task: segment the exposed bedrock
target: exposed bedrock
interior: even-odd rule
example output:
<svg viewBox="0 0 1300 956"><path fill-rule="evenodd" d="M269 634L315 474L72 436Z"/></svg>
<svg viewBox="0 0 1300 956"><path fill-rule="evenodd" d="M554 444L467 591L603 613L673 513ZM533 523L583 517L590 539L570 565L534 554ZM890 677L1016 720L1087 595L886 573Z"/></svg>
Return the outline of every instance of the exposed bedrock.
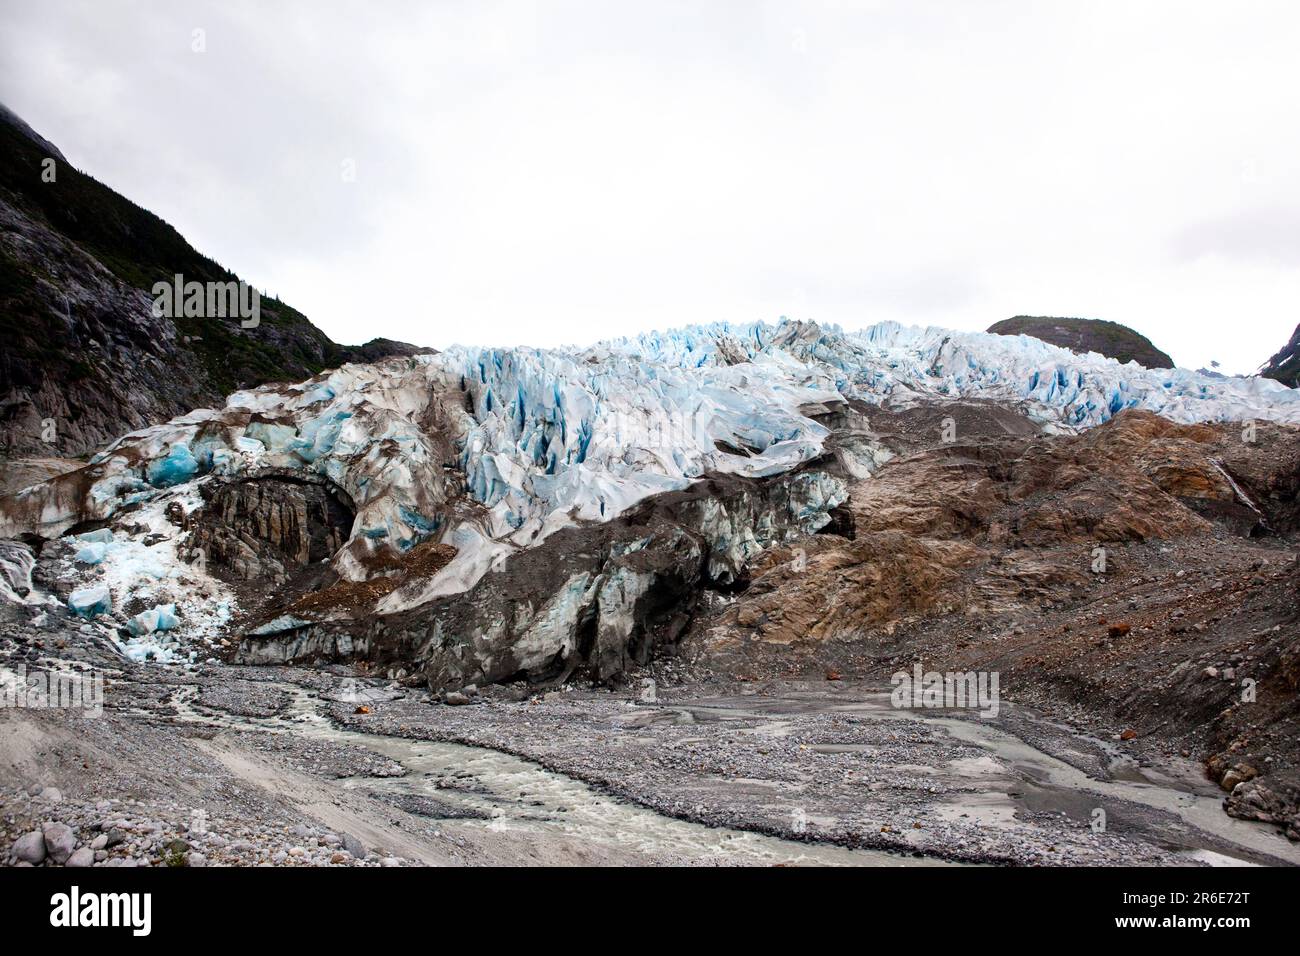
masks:
<svg viewBox="0 0 1300 956"><path fill-rule="evenodd" d="M248 581L256 580L282 583L289 571L329 559L350 537L355 513L340 490L322 481L271 474L203 487L205 506L194 528L193 545L204 550L209 567L221 577Z"/></svg>
<svg viewBox="0 0 1300 956"><path fill-rule="evenodd" d="M365 660L380 667L422 672L432 690L519 679L537 683L556 683L576 674L616 683L630 667L672 650L688 628L703 594L711 590L738 590L747 585L747 566L764 548L824 529L847 494L844 482L821 471L806 471L765 481L722 475L702 481L686 490L658 496L612 521L561 529L537 547L516 554L468 591L401 613L355 621L313 624L294 618L283 620L278 631L245 637L237 657L248 664L337 659Z"/></svg>

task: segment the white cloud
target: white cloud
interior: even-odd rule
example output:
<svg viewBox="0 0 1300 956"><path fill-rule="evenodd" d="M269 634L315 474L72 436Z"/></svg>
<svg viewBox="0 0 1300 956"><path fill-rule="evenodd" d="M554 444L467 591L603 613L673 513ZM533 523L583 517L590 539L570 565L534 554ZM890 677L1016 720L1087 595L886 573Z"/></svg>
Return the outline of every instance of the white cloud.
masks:
<svg viewBox="0 0 1300 956"><path fill-rule="evenodd" d="M1186 366L1220 360L1229 371L1252 371L1287 339L1300 317L1296 220L1270 211L1300 208L1300 124L1295 123L1300 10L1289 3L776 3L184 3L123 5L50 0L5 8L0 75L8 104L85 169L174 224L200 249L301 309L338 340L357 341L379 334L437 346L456 341L557 344L697 321L800 316L857 327L884 319L976 329L1014 314L1084 315L1132 324ZM192 28L207 30L207 53L190 51ZM341 179L343 161L355 161L356 182Z"/></svg>

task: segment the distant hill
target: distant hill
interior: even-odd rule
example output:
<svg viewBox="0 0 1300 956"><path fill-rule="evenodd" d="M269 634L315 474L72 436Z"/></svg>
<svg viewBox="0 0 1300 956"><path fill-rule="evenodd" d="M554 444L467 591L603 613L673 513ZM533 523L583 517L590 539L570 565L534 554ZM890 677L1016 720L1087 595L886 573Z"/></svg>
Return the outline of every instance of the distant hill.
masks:
<svg viewBox="0 0 1300 956"><path fill-rule="evenodd" d="M1286 346L1273 356L1260 371L1260 375L1278 380L1291 387L1300 387L1300 326L1298 326Z"/></svg>
<svg viewBox="0 0 1300 956"><path fill-rule="evenodd" d="M416 347L380 340L359 349L338 345L290 305L263 297L258 328L243 329L238 319L153 317L151 286L180 274L188 281L238 281L238 276L195 250L172 226L72 166L60 151L9 110L0 105L0 339L0 458L81 455L132 429L162 421L191 408L222 403L230 391L278 380L299 380L349 361L366 361L394 351L409 355ZM46 159L54 160L54 182L42 178Z"/></svg>
<svg viewBox="0 0 1300 956"><path fill-rule="evenodd" d="M1018 316L995 323L987 332L1006 335L1025 334L1078 353L1095 352L1122 362L1135 361L1147 368L1171 368L1175 366L1169 355L1158 349L1144 336L1125 326L1110 321L1076 318Z"/></svg>

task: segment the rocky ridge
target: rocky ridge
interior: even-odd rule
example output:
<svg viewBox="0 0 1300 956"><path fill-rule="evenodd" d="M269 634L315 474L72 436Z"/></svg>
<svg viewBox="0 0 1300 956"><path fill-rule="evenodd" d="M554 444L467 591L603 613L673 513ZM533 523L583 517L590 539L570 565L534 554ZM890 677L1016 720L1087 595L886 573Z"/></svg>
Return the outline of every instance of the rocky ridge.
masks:
<svg viewBox="0 0 1300 956"><path fill-rule="evenodd" d="M1123 363L1133 361L1147 368L1174 368L1174 363L1168 354L1156 348L1148 338L1121 324L1102 320L1074 318L1018 316L995 323L988 328L987 332L1004 335L1029 335L1051 344L1067 348L1078 353L1095 352Z"/></svg>
<svg viewBox="0 0 1300 956"><path fill-rule="evenodd" d="M339 346L287 304L264 296L257 328L243 328L238 319L154 316L152 290L156 281L232 282L240 277L195 251L173 227L77 169L55 148L8 110L0 106L0 334L6 343L0 362L0 459L84 456L129 431L158 423L195 408L219 404L230 391L271 381L295 381L344 362L418 353L417 347L381 339L357 347ZM52 182L45 177L47 160L54 161Z"/></svg>
<svg viewBox="0 0 1300 956"><path fill-rule="evenodd" d="M1270 358L1260 370L1259 375L1279 381L1292 388L1300 387L1300 325L1295 331L1287 344Z"/></svg>

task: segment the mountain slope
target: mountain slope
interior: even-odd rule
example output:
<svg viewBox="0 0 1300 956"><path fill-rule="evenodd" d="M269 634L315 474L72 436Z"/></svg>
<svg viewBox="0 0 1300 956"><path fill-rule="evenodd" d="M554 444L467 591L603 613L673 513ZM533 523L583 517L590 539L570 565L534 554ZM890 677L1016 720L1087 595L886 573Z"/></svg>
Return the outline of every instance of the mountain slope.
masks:
<svg viewBox="0 0 1300 956"><path fill-rule="evenodd" d="M1272 357L1259 373L1262 376L1274 379L1292 388L1300 387L1300 326L1298 326L1286 346Z"/></svg>
<svg viewBox="0 0 1300 956"><path fill-rule="evenodd" d="M263 299L258 327L244 330L236 319L154 317L150 289L158 280L237 281L239 277L198 252L170 225L70 165L59 151L8 110L0 107L0 333L6 345L0 361L0 458L84 454L126 431L165 420L191 408L217 404L231 391L268 382L298 380L353 359L368 360L383 347L363 353L336 344L297 311L279 300ZM54 159L55 180L47 183L42 176L45 159ZM397 343L397 352L417 351Z"/></svg>
<svg viewBox="0 0 1300 956"><path fill-rule="evenodd" d="M987 332L1004 335L1029 335L1049 343L1070 349L1077 353L1096 352L1121 362L1135 361L1148 368L1173 368L1174 364L1170 356L1156 348L1146 337L1125 326L1110 321L1075 318L1018 316L995 323Z"/></svg>

